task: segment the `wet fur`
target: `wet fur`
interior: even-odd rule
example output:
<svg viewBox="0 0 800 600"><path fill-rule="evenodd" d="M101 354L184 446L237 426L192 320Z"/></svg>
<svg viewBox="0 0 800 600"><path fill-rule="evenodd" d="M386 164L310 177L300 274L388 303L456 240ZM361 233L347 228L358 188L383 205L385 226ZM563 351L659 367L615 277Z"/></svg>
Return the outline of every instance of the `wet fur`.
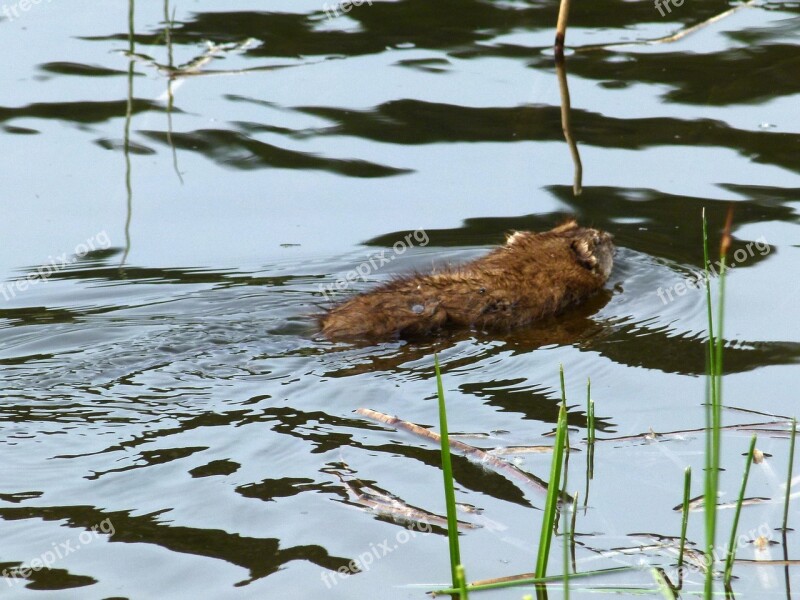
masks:
<svg viewBox="0 0 800 600"><path fill-rule="evenodd" d="M614 247L609 234L593 229L580 227L573 219L547 232L516 232L507 237L506 244L493 250L487 255L460 266L428 274L414 274L396 279L373 290L356 296L338 305L319 317L322 334L332 340L411 338L430 335L445 328L509 329L523 326L548 316L557 314L569 306L580 302L601 288L607 280L612 267Z"/></svg>

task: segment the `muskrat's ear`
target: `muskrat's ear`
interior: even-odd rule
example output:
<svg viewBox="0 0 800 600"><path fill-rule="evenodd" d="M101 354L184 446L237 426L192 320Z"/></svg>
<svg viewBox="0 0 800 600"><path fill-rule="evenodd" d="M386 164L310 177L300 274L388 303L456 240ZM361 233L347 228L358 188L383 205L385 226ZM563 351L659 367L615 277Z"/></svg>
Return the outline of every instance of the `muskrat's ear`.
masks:
<svg viewBox="0 0 800 600"><path fill-rule="evenodd" d="M507 234L506 239L506 246L510 246L517 242L524 236L524 232L512 231L511 233Z"/></svg>
<svg viewBox="0 0 800 600"><path fill-rule="evenodd" d="M593 252L593 248L590 244L589 240L582 239L571 242L571 248L576 255L577 262L586 269L593 270L597 263L597 259Z"/></svg>

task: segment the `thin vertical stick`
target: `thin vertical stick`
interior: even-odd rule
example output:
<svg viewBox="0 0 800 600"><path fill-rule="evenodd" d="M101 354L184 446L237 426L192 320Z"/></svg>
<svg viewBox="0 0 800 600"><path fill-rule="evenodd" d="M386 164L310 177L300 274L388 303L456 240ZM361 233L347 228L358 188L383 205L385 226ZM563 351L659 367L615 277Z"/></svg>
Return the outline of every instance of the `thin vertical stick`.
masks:
<svg viewBox="0 0 800 600"><path fill-rule="evenodd" d="M125 238L125 245L119 267L122 272L131 248L131 239L132 205L133 196L131 178L130 139L131 124L133 113L134 80L135 71L134 64L135 42L135 0L129 0L128 9L128 42L129 64L127 77L128 81L128 89L124 133L125 180L126 194L126 219L124 228Z"/></svg>
<svg viewBox="0 0 800 600"><path fill-rule="evenodd" d="M560 5L557 23L555 43L555 53L557 58L563 58L564 45L570 5L570 0L561 0Z"/></svg>
<svg viewBox="0 0 800 600"><path fill-rule="evenodd" d="M555 65L559 88L561 104L561 120L564 137L568 145L574 166L573 195L578 197L582 192L582 163L577 144L572 134L571 122L570 118L571 110L571 104L565 64L563 56L556 58Z"/></svg>

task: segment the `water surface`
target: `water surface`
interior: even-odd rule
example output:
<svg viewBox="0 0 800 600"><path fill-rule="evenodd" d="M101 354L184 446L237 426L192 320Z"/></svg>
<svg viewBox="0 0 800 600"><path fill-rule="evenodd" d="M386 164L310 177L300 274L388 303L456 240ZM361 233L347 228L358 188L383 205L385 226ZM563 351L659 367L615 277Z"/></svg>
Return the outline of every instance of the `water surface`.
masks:
<svg viewBox="0 0 800 600"><path fill-rule="evenodd" d="M727 290L725 424L781 421L795 415L800 338L797 276L800 173L798 4L758 2L673 43L638 44L704 21L730 8L726 2L687 3L662 18L651 3L599 1L573 7L566 65L572 128L582 162L582 193L575 195L574 166L562 129L559 86L551 49L557 2L407 1L366 3L332 20L317 1L201 2L190 4L40 3L0 21L6 60L0 63L3 206L0 253L0 359L3 363L0 455L6 467L0 491L0 589L10 598L261 598L265 597L418 598L448 580L447 540L439 528L427 534L364 509L346 482L373 487L436 514L445 513L437 446L370 421L354 411L366 407L437 428L433 353L440 353L452 430L479 447L550 444L560 396L557 368L564 364L572 427L569 484L588 505L577 517L578 570L647 563L672 568L676 558L665 549L616 555L612 550L650 544L641 534L678 535L683 468L693 466L698 496L703 459L704 424L706 314L703 293L683 288L703 271L700 212L705 208L715 248L729 206L734 206L733 257ZM346 289L342 298L401 273L460 262L479 255L513 230L547 230L568 216L614 233L619 249L608 288L584 306L540 327L501 335L469 330L424 344L334 345L317 337L312 316L329 304L321 292L378 254L392 259ZM462 556L471 580L533 571L543 495L455 457L457 499L484 510L466 518L484 526L461 534ZM744 509L739 529L778 539L788 450L785 423L759 435L759 447L772 456L752 471L747 495L771 499ZM797 570L742 564L734 587L741 597L787 597L800 586ZM723 503L735 498L750 432L737 430L724 435ZM599 419L593 478L586 488L585 384L590 376ZM595 580L587 587L654 587L648 570ZM524 469L546 478L550 455L526 454L513 459ZM336 570L371 552L370 568L340 579ZM692 513L688 538L703 543L702 513ZM12 577L39 558L51 567ZM796 533L788 534L789 558L799 559ZM685 432L654 439L629 437L651 432ZM756 548L744 543L736 556L753 559ZM721 531L729 532L731 511L722 511Z"/></svg>

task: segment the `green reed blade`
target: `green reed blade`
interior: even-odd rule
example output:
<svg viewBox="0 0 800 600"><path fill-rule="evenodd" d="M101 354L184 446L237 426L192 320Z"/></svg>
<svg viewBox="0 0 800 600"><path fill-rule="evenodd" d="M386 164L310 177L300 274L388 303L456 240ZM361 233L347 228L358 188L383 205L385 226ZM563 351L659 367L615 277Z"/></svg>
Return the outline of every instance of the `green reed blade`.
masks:
<svg viewBox="0 0 800 600"><path fill-rule="evenodd" d="M564 593L564 600L569 600L570 596L569 585L569 546L568 542L570 535L569 519L566 518L566 514L563 514L567 507L566 503L562 503L562 518L563 522L562 535L562 554L563 562L562 566ZM562 491L566 496L568 467L564 472ZM576 496L573 500L573 504L577 497L577 491Z"/></svg>
<svg viewBox="0 0 800 600"><path fill-rule="evenodd" d="M784 503L783 519L782 528L785 533L787 530L789 505L791 484L793 472L794 451L797 426L797 419L793 417L792 424L792 429L789 453L789 460L788 473L786 485L786 491Z"/></svg>
<svg viewBox="0 0 800 600"><path fill-rule="evenodd" d="M468 598L467 585L465 573L463 566L459 564L456 568L457 586L459 590L458 594L459 600L467 600Z"/></svg>
<svg viewBox="0 0 800 600"><path fill-rule="evenodd" d="M434 362L437 385L438 404L440 424L442 466L447 516L451 571L453 587L458 587L457 580L457 568L461 564L459 542L458 537L457 518L450 451L445 400L438 357L435 353Z"/></svg>
<svg viewBox="0 0 800 600"><path fill-rule="evenodd" d="M712 302L709 267L710 261L709 257L708 242L707 221L705 215L705 208L702 209L702 227L704 268L706 299L707 316L709 340L707 374L710 376L709 381L711 388L711 397L715 397L715 380L711 376L714 372L713 368L714 362L714 351L713 306Z"/></svg>
<svg viewBox="0 0 800 600"><path fill-rule="evenodd" d="M682 515L682 519L680 541L680 547L678 561L678 569L680 570L683 565L683 559L689 515L689 505L691 485L691 467L687 467L685 470Z"/></svg>
<svg viewBox="0 0 800 600"><path fill-rule="evenodd" d="M666 600L676 600L677 597L674 588L663 569L655 567L651 568L651 574L659 588L659 590Z"/></svg>
<svg viewBox="0 0 800 600"><path fill-rule="evenodd" d="M726 560L724 578L725 586L729 585L731 579L733 564L736 552L735 544L736 540L738 524L746 487L753 458L757 436L753 434L750 444L744 474L742 480L740 491L735 510Z"/></svg>
<svg viewBox="0 0 800 600"><path fill-rule="evenodd" d="M709 269L709 260L707 222L705 215L705 209L703 209L702 218L704 267L706 294L706 301L708 328L707 379L705 415L706 420L704 487L704 497L705 505L704 518L706 538L706 555L709 562L709 568L706 574L704 595L708 600L711 596L713 577L713 551L715 534L716 502L716 490L714 484L714 455L713 442L714 404L716 396L715 378L716 374L714 357L713 310Z"/></svg>
<svg viewBox="0 0 800 600"><path fill-rule="evenodd" d="M542 522L535 574L538 578L546 575L547 565L560 493L560 485L564 454L564 449L567 430L567 413L563 369L562 365L561 372L562 402L560 408L557 422L555 443L551 463L551 470Z"/></svg>
<svg viewBox="0 0 800 600"><path fill-rule="evenodd" d="M707 366L706 431L706 457L704 490L706 546L705 551L709 566L705 576L704 597L708 599L712 597L714 572L713 565L714 549L716 541L717 511L717 502L721 456L722 386L723 326L726 266L725 257L729 241L730 213L723 236L720 252L719 291L717 321L717 333L714 333L713 307L711 297L709 270L708 231L704 209L702 218L703 228L703 246L708 326L709 332Z"/></svg>
<svg viewBox="0 0 800 600"><path fill-rule="evenodd" d="M575 535L579 492L576 490L573 500L571 520L569 535L569 544L571 553L572 565L572 571L577 571L576 566Z"/></svg>
<svg viewBox="0 0 800 600"><path fill-rule="evenodd" d="M595 404L591 397L591 382L589 378L587 381L587 475L586 492L584 502L584 506L588 506L588 480L593 479L594 447L596 436L595 413Z"/></svg>

